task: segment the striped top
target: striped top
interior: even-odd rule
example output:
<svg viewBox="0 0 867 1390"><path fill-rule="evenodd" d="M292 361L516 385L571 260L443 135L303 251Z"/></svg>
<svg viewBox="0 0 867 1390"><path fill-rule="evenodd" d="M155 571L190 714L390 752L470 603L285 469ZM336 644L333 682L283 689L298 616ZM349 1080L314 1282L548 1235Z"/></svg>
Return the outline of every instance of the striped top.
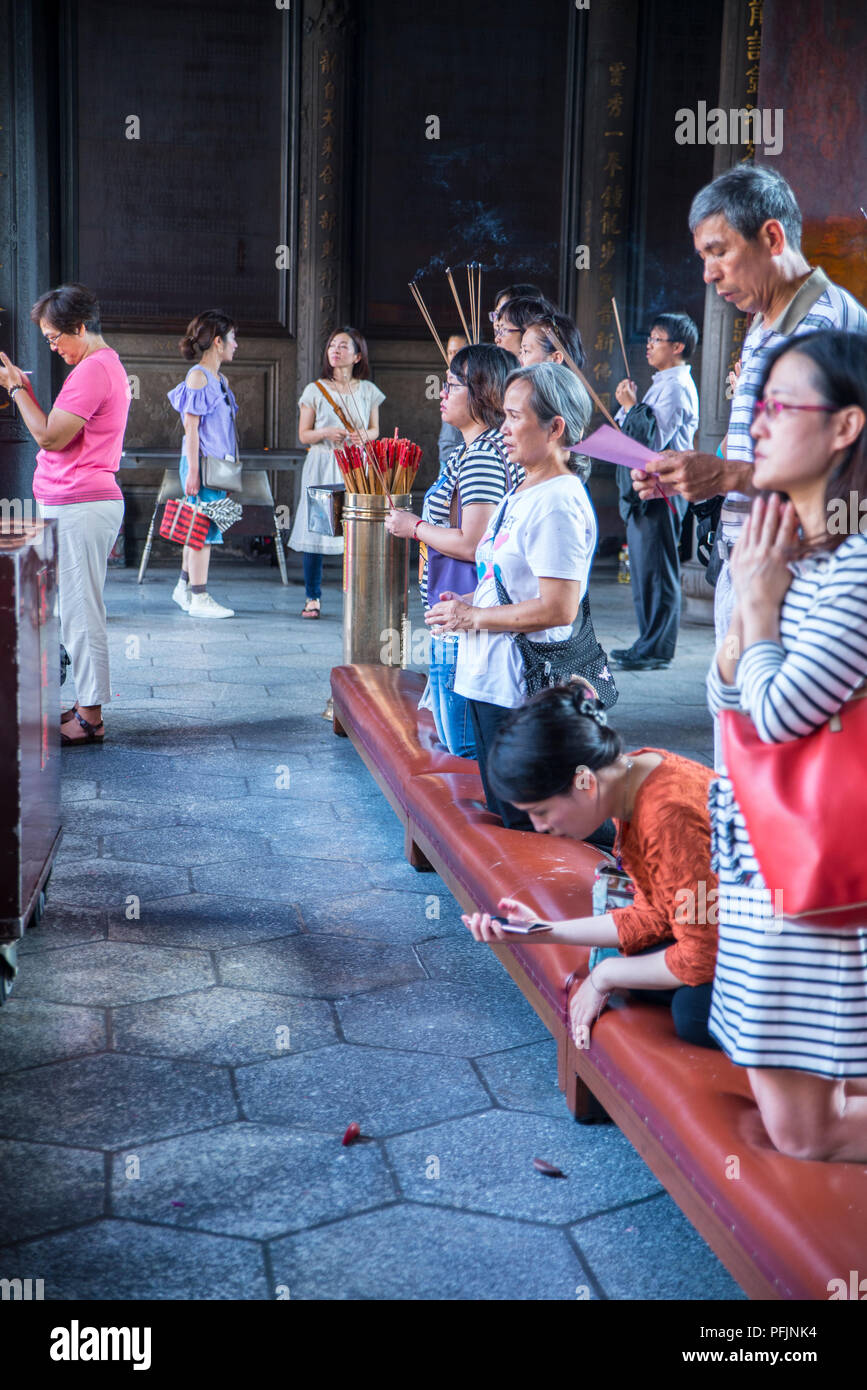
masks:
<svg viewBox="0 0 867 1390"><path fill-rule="evenodd" d="M867 312L849 292L832 283L821 269L813 271L775 322L769 325L760 314L756 316L744 341L741 357L741 370L733 397L725 446L727 459L752 463L754 446L750 431L753 420L753 410L769 353L786 339L818 330L834 329L852 332L867 332ZM725 502L726 512L739 513L742 520L724 524L725 539L732 543L737 537L743 518L749 510L752 500L741 493L728 493Z"/></svg>
<svg viewBox="0 0 867 1390"><path fill-rule="evenodd" d="M451 526L450 513L452 498L457 486L461 509L473 504L497 505L509 490L523 480L524 472L520 466L510 461L499 429L491 427L478 436L471 444L462 443L453 451L436 480L425 494L422 510L422 519L430 524L447 528ZM424 558L419 577L419 586L424 608L430 607L427 596L427 564L425 547L423 553Z"/></svg>
<svg viewBox="0 0 867 1390"><path fill-rule="evenodd" d="M825 723L867 677L867 536L859 533L848 537L836 550L797 561L791 567L795 575L783 601L780 619L780 643L764 639L749 646L738 663L735 686L724 685L714 658L706 682L711 713L715 715L724 708L745 710L750 715L762 742L784 742L806 735Z"/></svg>
<svg viewBox="0 0 867 1390"><path fill-rule="evenodd" d="M766 887L730 780L724 771L710 789L712 865L719 877L718 919L719 945L708 1029L732 1061L741 1066L794 1068L832 1079L867 1076L867 927L821 928L785 917L782 888L775 895ZM710 709L741 708L749 713L763 742L786 742L808 734L829 720L867 675L867 536L854 534L834 552L808 558L793 564L794 577L781 607L780 642L760 641L749 646L738 663L734 687L722 683L715 658L707 680Z"/></svg>

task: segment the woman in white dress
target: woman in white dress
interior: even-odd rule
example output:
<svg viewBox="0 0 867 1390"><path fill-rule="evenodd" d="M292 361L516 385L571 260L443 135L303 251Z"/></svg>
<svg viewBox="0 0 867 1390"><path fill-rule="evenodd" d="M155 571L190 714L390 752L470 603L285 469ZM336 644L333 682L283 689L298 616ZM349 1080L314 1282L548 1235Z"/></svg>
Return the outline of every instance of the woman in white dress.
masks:
<svg viewBox="0 0 867 1390"><path fill-rule="evenodd" d="M303 555L306 602L301 617L317 620L320 616L323 555L343 553L343 538L323 536L309 531L307 525L307 487L314 485L340 483L341 475L334 451L347 443L362 445L362 439L356 428L349 432L332 405L332 400L351 424L363 426L369 439L374 440L379 436L379 407L385 396L369 379L369 367L366 340L357 330L347 327L333 333L326 344L320 378L306 387L300 398L299 436L301 443L310 446L303 468L298 509L288 545Z"/></svg>

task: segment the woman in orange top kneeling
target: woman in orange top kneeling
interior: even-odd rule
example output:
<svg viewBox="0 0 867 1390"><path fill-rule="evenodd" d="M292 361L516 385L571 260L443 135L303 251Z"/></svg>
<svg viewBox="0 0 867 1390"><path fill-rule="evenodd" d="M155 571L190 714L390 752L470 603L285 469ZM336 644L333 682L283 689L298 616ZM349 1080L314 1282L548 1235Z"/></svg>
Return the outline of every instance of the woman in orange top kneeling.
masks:
<svg viewBox="0 0 867 1390"><path fill-rule="evenodd" d="M717 947L716 916L717 880L710 867L709 786L715 775L711 769L667 751L647 748L626 755L622 741L581 685L544 690L514 712L500 728L488 758L487 775L497 794L529 814L537 831L584 840L609 817L617 824L616 859L635 884L634 905L571 921L545 922L517 899L502 899L498 905L508 924L540 924L539 941L619 948L620 956L606 957L593 967L570 1002L573 1036L583 1041L614 990L624 989L671 1006L676 1031L686 1042L716 1048L707 1026ZM509 940L507 928L486 913L462 918L476 940Z"/></svg>

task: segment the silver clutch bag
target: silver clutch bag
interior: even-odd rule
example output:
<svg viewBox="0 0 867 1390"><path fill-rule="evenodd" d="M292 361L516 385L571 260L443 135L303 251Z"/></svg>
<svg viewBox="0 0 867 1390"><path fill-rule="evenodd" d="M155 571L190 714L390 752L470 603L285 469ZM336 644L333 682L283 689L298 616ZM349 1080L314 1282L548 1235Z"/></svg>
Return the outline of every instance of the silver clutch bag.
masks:
<svg viewBox="0 0 867 1390"><path fill-rule="evenodd" d="M201 455L201 482L204 487L230 492L242 491L242 466L237 454L237 445L234 459L205 455Z"/></svg>

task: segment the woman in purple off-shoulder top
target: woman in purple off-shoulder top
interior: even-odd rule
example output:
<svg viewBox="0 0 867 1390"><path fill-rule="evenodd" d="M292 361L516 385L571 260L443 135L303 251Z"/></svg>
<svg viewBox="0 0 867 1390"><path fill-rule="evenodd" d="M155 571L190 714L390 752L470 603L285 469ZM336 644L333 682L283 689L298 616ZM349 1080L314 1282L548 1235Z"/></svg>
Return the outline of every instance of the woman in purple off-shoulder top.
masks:
<svg viewBox="0 0 867 1390"><path fill-rule="evenodd" d="M205 503L225 499L227 492L203 486L200 471L200 455L234 459L236 400L220 370L221 366L232 361L237 347L235 325L227 315L217 310L207 310L193 319L179 345L182 356L198 364L189 371L184 382L168 393L169 400L182 417L185 436L180 466L180 476L185 495ZM222 544L222 533L211 521L205 544L198 550L184 546L181 575L171 597L189 616L201 618L231 618L235 611L217 603L207 591L208 571L212 544Z"/></svg>

